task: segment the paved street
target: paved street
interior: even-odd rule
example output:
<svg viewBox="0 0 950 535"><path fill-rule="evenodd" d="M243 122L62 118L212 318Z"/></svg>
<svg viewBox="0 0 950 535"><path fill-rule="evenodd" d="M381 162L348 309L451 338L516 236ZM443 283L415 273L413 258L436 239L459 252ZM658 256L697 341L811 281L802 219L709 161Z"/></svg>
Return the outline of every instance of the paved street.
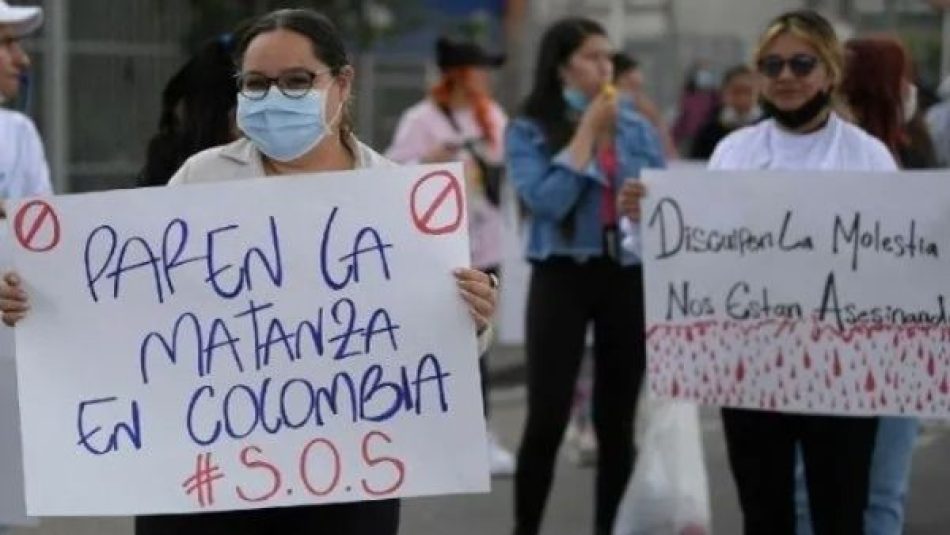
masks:
<svg viewBox="0 0 950 535"><path fill-rule="evenodd" d="M509 479L495 479L491 494L484 495L406 500L404 507L401 535L508 535L512 511L512 485ZM950 510L945 492L950 482L950 432L929 430L921 438L915 461L906 535L945 535L950 533ZM562 456L544 530L544 535L586 535L591 532L593 481L593 471L588 468L578 468ZM704 442L710 481L715 535L739 535L739 515L734 486L728 469L720 423L715 411L705 409L703 417ZM512 446L518 443L525 411L525 390L520 381L520 351L502 351L492 366L499 385L492 396L493 416L492 425L505 444ZM131 522L126 519L59 519L45 521L39 530L17 530L14 535L131 535Z"/></svg>

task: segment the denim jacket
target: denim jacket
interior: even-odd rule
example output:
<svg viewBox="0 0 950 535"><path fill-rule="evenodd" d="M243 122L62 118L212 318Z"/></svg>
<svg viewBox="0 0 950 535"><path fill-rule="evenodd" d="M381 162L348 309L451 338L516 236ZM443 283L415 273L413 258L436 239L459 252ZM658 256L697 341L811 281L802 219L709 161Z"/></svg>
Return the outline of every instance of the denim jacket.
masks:
<svg viewBox="0 0 950 535"><path fill-rule="evenodd" d="M603 238L602 207L606 177L595 158L582 172L574 169L566 149L554 155L540 127L532 120L522 117L511 123L506 133L505 148L508 170L507 175L528 211L527 259L542 260L552 256L568 256L582 262L594 257L604 256ZM630 107L623 106L618 114L616 148L619 171L614 181L614 189L617 193L625 179L639 179L641 169L666 167L659 138L653 127ZM622 251L622 265L639 264L639 258L627 251ZM573 233L566 237L562 227L566 217L574 217Z"/></svg>

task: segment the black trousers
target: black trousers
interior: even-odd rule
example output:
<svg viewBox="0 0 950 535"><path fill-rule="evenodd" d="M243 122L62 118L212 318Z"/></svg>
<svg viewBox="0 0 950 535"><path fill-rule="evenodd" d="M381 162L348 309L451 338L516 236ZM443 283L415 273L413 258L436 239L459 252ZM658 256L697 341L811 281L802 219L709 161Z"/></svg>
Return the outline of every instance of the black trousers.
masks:
<svg viewBox="0 0 950 535"><path fill-rule="evenodd" d="M556 457L569 418L588 325L592 323L594 332L594 367L593 422L599 446L596 482L595 533L610 533L618 506L634 464L633 423L636 401L645 366L644 320L641 270L638 266L625 268L603 258L580 264L568 259L554 259L534 264L529 290L526 329L528 408L527 420L519 452L515 484L516 535L538 534L552 481Z"/></svg>
<svg viewBox="0 0 950 535"><path fill-rule="evenodd" d="M479 356L480 385L483 398L483 412L487 421L490 414L490 400L489 396L491 387L489 374L488 361L490 350ZM482 269L483 272L495 275L496 277L500 277L500 266L492 266Z"/></svg>
<svg viewBox="0 0 950 535"><path fill-rule="evenodd" d="M135 519L135 535L366 535L396 535L398 531L400 508L400 500L383 500L338 504L306 506L184 515L140 516Z"/></svg>
<svg viewBox="0 0 950 535"><path fill-rule="evenodd" d="M800 445L804 463L814 535L864 535L864 514L868 499L871 460L875 446L878 418L860 418L801 415L723 408L722 414L730 462L737 486L744 519L744 535L795 535L796 514L794 502L796 445Z"/></svg>

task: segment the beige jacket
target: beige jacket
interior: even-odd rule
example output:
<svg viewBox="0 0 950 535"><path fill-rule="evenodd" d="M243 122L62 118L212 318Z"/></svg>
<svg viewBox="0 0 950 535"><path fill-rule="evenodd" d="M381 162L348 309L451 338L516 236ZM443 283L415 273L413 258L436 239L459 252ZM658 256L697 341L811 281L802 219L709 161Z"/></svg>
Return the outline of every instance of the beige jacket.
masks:
<svg viewBox="0 0 950 535"><path fill-rule="evenodd" d="M169 185L182 185L244 179L260 178L265 176L261 154L248 139L242 138L229 144L203 151L189 158L170 180ZM356 168L387 167L396 165L379 154L363 143L353 138L357 153ZM484 354L490 346L493 336L493 330L490 326L478 335L478 355Z"/></svg>

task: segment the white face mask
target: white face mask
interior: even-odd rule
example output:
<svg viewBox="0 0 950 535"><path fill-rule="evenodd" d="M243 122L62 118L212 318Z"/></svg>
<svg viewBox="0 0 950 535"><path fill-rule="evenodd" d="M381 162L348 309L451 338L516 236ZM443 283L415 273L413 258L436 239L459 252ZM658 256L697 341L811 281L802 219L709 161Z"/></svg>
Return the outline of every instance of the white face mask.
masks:
<svg viewBox="0 0 950 535"><path fill-rule="evenodd" d="M907 94L904 98L902 107L903 119L905 123L909 123L915 116L918 110L918 90L917 86L913 84L909 84Z"/></svg>
<svg viewBox="0 0 950 535"><path fill-rule="evenodd" d="M758 121L763 115L762 109L759 105L755 105L749 112L744 115L740 115L735 109L729 106L724 106L720 115L720 121L724 126L731 127L736 127L749 125Z"/></svg>
<svg viewBox="0 0 950 535"><path fill-rule="evenodd" d="M694 80L695 84L698 89L708 90L716 88L716 82L715 75L710 71L706 69L702 69L696 72Z"/></svg>

